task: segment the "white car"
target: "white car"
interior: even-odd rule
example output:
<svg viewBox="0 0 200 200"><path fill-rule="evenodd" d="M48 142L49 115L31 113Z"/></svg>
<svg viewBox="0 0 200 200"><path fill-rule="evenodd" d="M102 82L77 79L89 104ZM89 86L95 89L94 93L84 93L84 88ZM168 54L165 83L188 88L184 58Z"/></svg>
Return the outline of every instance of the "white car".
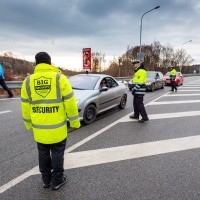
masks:
<svg viewBox="0 0 200 200"><path fill-rule="evenodd" d="M97 114L101 113L116 106L117 106L122 109L124 109L126 105L127 99L127 90L126 86L122 83L118 83L114 78L108 75L100 74L78 74L80 75L76 75L69 78L70 83L71 83L74 94L75 94L78 106L80 120L84 122L85 124L89 124L95 121Z"/></svg>

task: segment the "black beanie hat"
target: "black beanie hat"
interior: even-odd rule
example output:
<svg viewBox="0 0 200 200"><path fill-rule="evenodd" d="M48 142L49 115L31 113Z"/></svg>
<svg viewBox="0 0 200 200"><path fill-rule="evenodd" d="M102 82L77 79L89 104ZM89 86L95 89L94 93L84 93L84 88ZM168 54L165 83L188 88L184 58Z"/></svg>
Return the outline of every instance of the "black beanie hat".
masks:
<svg viewBox="0 0 200 200"><path fill-rule="evenodd" d="M40 52L35 55L36 65L42 63L51 64L51 57L49 56L50 55L45 52Z"/></svg>

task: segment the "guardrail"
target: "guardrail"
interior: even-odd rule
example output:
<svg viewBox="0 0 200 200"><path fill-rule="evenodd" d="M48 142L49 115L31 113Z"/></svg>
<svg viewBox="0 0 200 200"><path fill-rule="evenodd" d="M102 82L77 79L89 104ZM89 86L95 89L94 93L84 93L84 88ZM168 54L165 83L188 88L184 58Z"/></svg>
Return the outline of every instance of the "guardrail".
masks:
<svg viewBox="0 0 200 200"><path fill-rule="evenodd" d="M5 82L8 87L8 88L13 89L21 89L22 83L24 81L5 81ZM133 77L131 76L127 77L113 77L118 81L128 81ZM184 77L193 76L200 76L200 73L196 74L183 74ZM0 87L1 88L2 88L1 84Z"/></svg>
<svg viewBox="0 0 200 200"><path fill-rule="evenodd" d="M23 81L5 81L5 82L8 87L8 88L13 89L21 89L21 88ZM1 84L0 87L1 88L2 88Z"/></svg>

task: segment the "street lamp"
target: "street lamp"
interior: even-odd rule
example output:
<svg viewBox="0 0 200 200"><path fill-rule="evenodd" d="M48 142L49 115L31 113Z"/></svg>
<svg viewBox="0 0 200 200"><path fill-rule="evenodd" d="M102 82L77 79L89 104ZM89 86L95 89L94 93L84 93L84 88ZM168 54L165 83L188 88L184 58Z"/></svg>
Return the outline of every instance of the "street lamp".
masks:
<svg viewBox="0 0 200 200"><path fill-rule="evenodd" d="M156 9L160 8L160 6L157 6L152 9L147 11L142 15L141 19L140 32L140 59L139 59L141 62L141 43L142 29L142 20L145 14L146 14Z"/></svg>
<svg viewBox="0 0 200 200"><path fill-rule="evenodd" d="M182 52L184 44L192 42L192 40L188 40L190 41L187 41L183 43L182 42L181 52ZM181 72L183 63L182 61L181 65L179 65L180 72Z"/></svg>
<svg viewBox="0 0 200 200"><path fill-rule="evenodd" d="M183 45L187 43L192 42L192 40L188 40L190 41L187 41L183 43L182 44L182 48L180 49L183 49Z"/></svg>

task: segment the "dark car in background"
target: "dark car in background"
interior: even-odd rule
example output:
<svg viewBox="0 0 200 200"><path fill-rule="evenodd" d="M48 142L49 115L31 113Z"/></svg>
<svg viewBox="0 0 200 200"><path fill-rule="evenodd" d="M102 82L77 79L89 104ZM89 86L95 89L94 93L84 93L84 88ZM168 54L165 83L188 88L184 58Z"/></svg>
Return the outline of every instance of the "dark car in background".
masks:
<svg viewBox="0 0 200 200"><path fill-rule="evenodd" d="M146 90L148 91L152 91L152 92L157 89L163 89L165 85L165 83L163 79L164 76L163 76L162 72L156 71L147 71L147 75ZM130 90L132 90L133 86L134 86L132 82L132 79L131 79L128 84L129 91Z"/></svg>
<svg viewBox="0 0 200 200"><path fill-rule="evenodd" d="M183 85L184 78L181 72L177 72L176 75L175 82L176 86ZM165 85L171 85L170 74L170 72L167 72L164 76Z"/></svg>

